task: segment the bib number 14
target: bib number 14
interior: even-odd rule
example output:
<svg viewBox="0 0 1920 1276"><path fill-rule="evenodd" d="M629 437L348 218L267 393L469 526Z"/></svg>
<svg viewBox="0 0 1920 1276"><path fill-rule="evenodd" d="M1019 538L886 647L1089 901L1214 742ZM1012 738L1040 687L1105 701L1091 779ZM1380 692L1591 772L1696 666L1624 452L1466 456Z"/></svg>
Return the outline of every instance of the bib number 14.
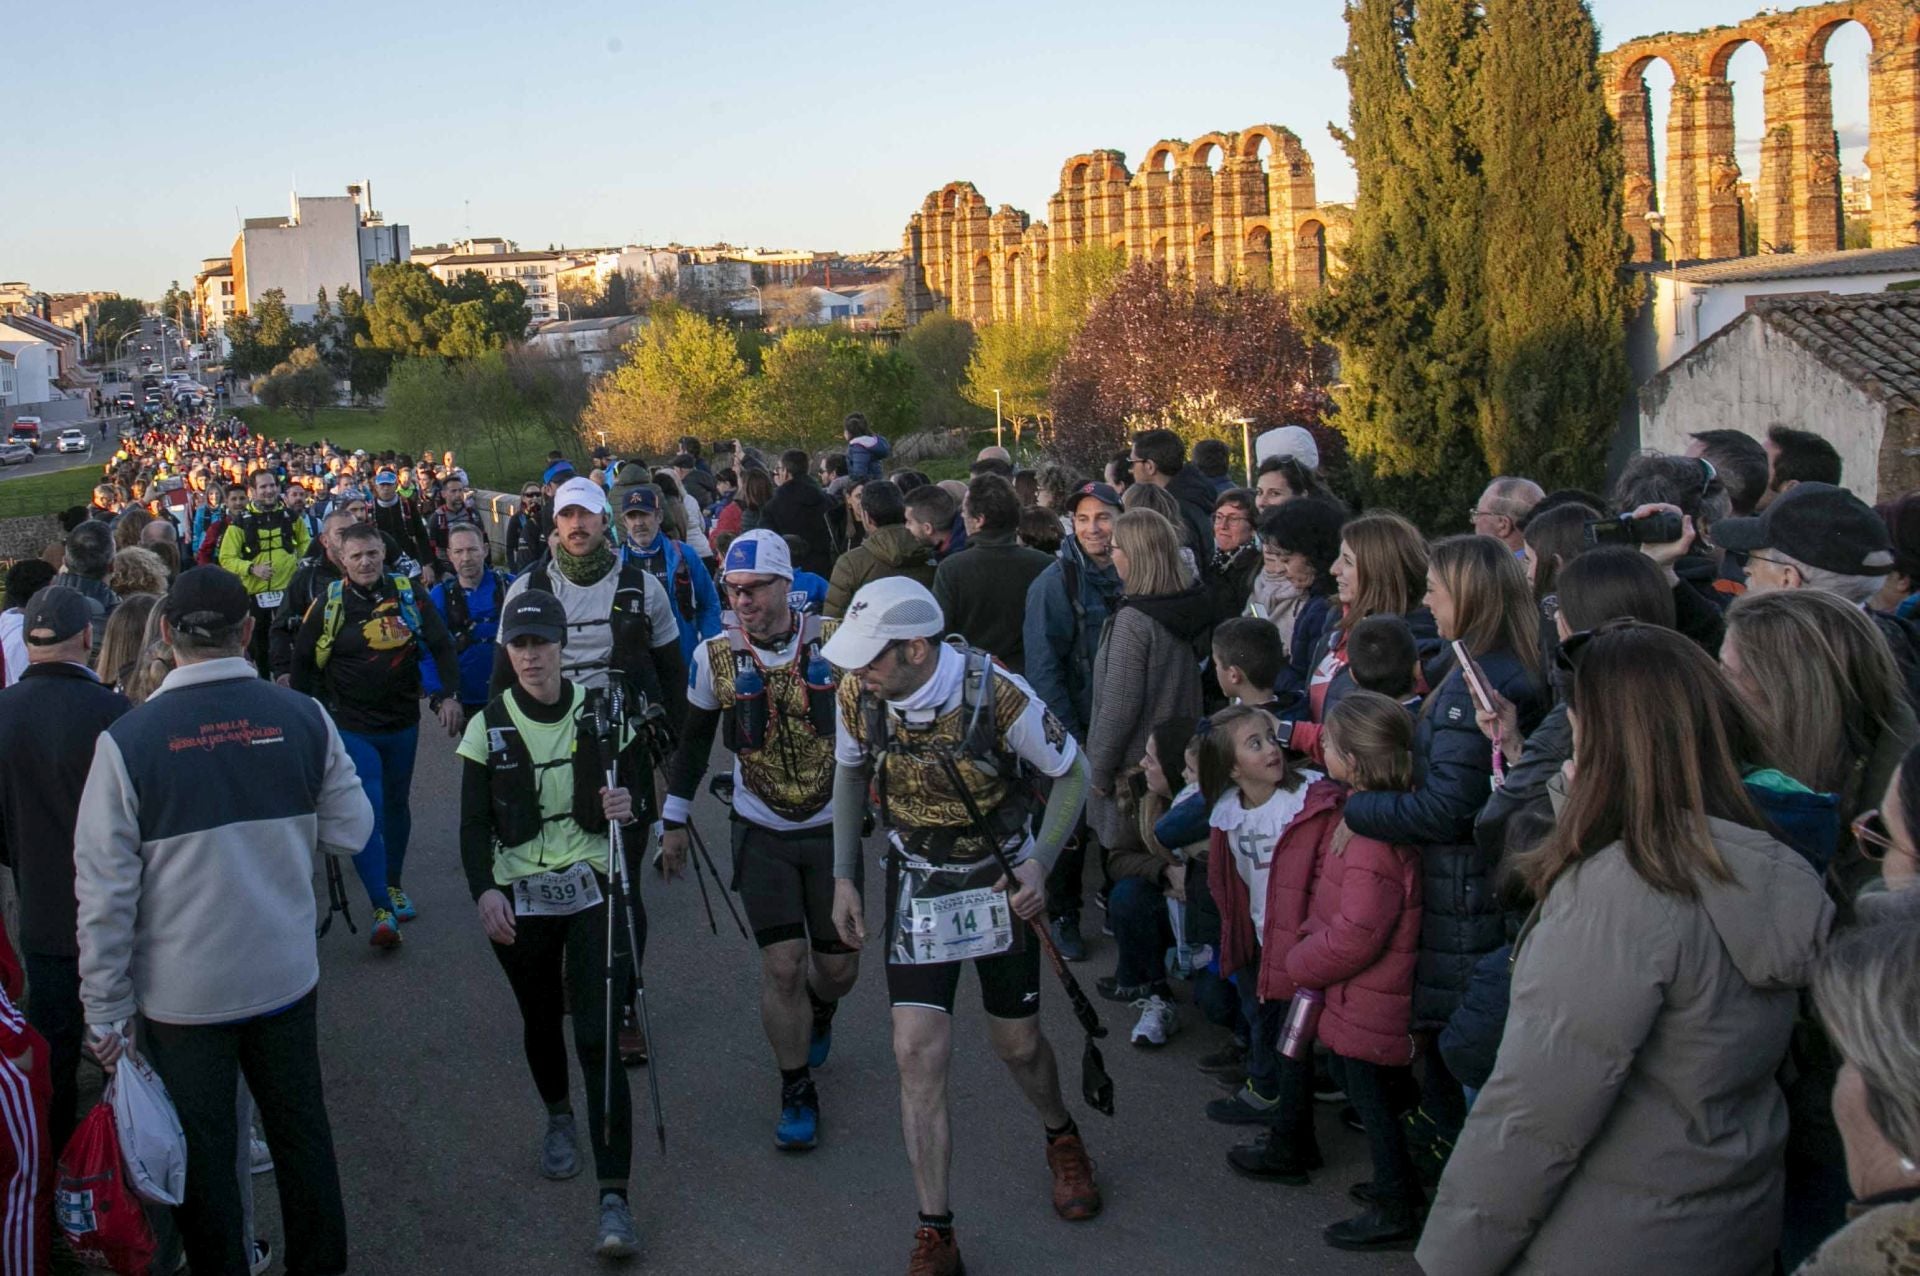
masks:
<svg viewBox="0 0 1920 1276"><path fill-rule="evenodd" d="M992 955L1008 950L1012 943L1012 921L1006 895L989 887L929 898L917 898L912 902L913 924L912 942L916 961L938 963Z"/></svg>

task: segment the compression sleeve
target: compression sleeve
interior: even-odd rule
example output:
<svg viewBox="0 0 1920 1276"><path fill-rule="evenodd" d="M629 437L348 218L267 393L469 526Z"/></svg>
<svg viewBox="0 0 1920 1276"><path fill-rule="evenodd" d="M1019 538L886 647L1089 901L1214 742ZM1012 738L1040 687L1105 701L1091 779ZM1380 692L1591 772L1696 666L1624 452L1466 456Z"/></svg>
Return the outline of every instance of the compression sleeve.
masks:
<svg viewBox="0 0 1920 1276"><path fill-rule="evenodd" d="M471 895L477 901L487 890L498 889L492 874L493 846L490 785L486 764L462 758L462 775L459 838L461 860Z"/></svg>
<svg viewBox="0 0 1920 1276"><path fill-rule="evenodd" d="M690 704L683 729L670 765L667 790L668 795L662 814L667 821L686 823L690 818L690 808L705 773L720 720L720 710L699 708Z"/></svg>
<svg viewBox="0 0 1920 1276"><path fill-rule="evenodd" d="M1069 770L1052 780L1038 833L1034 840L1032 857L1040 862L1043 868L1050 872L1062 848L1077 827L1084 805L1089 783L1088 764L1084 753L1076 751ZM836 806L836 835L838 830L838 810Z"/></svg>
<svg viewBox="0 0 1920 1276"><path fill-rule="evenodd" d="M854 879L861 853L861 832L867 800L868 781L871 774L871 763L864 762L856 766L836 762L833 798L834 877Z"/></svg>

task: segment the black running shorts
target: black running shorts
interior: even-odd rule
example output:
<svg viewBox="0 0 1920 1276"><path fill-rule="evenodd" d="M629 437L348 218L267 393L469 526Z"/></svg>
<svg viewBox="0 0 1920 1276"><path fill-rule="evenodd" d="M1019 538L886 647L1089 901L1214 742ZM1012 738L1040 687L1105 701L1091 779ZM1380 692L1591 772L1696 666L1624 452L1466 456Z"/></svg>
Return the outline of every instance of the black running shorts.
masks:
<svg viewBox="0 0 1920 1276"><path fill-rule="evenodd" d="M826 954L846 954L855 951L841 943L833 923L833 842L831 826L795 831L774 831L735 817L731 823L735 890L739 893L757 944L763 948L789 940L810 939L813 951Z"/></svg>
<svg viewBox="0 0 1920 1276"><path fill-rule="evenodd" d="M917 1006L952 1014L963 966L972 964L980 984L983 1009L991 1016L1002 1019L1020 1019L1035 1016L1039 1012L1040 946L1024 922L1015 921L1015 947L1009 952L989 957L935 964L905 964L888 961L885 969L891 1006ZM892 911L900 883L890 865L886 890L889 917L878 938L884 943L892 930Z"/></svg>

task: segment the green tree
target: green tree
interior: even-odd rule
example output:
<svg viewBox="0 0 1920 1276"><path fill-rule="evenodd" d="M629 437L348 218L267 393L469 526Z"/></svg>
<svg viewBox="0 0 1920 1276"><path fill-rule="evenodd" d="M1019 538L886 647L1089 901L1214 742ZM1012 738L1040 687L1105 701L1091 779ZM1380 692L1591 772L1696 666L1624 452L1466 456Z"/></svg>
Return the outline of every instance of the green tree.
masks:
<svg viewBox="0 0 1920 1276"><path fill-rule="evenodd" d="M386 385L394 358L391 353L376 349L372 344L365 301L357 291L340 284L336 293L339 331L347 353L345 374L355 401L364 401Z"/></svg>
<svg viewBox="0 0 1920 1276"><path fill-rule="evenodd" d="M476 339L484 349L496 349L507 343L523 340L531 318L523 286L512 280L489 281L478 270L467 270L445 287L444 296L449 308L456 308L466 302L477 302L480 308L467 323L479 323L460 339L470 347ZM451 332L453 321L450 315L446 329ZM443 354L459 357L456 352L443 350Z"/></svg>
<svg viewBox="0 0 1920 1276"><path fill-rule="evenodd" d="M396 262L376 265L370 273L371 299L365 309L371 347L398 356L436 355L448 318L444 287L423 265Z"/></svg>
<svg viewBox="0 0 1920 1276"><path fill-rule="evenodd" d="M1344 271L1309 309L1309 324L1341 353L1340 425L1371 496L1391 500L1414 516L1447 518L1465 490L1485 476L1476 438L1485 393L1487 353L1482 287L1484 190L1477 140L1479 4L1471 0L1349 0L1349 45L1341 63L1349 82L1351 128L1333 131L1355 165L1359 186Z"/></svg>
<svg viewBox="0 0 1920 1276"><path fill-rule="evenodd" d="M589 432L604 431L614 448L659 453L669 450L682 433L717 438L737 431L747 410L746 370L729 329L715 321L678 306L660 304L626 348L626 362L596 383L582 421Z"/></svg>
<svg viewBox="0 0 1920 1276"><path fill-rule="evenodd" d="M173 280L164 294L159 306L160 316L178 323L182 330L189 333L193 332L192 315L194 302L192 293L181 289L178 280Z"/></svg>
<svg viewBox="0 0 1920 1276"><path fill-rule="evenodd" d="M894 350L835 328L790 328L765 352L761 376L751 381L756 436L771 442L819 447L841 442L846 414L863 411L877 431L897 434L912 423L912 367Z"/></svg>
<svg viewBox="0 0 1920 1276"><path fill-rule="evenodd" d="M255 339L258 348L257 363L269 369L289 360L296 347L306 344L287 306L283 290L275 288L264 293L251 311L256 324Z"/></svg>
<svg viewBox="0 0 1920 1276"><path fill-rule="evenodd" d="M1479 437L1485 460L1491 472L1527 474L1550 488L1597 483L1628 383L1624 338L1631 294L1623 266L1630 248L1622 227L1623 161L1598 70L1599 41L1591 14L1584 0L1487 0L1481 62L1481 144L1486 205L1484 235L1489 377Z"/></svg>
<svg viewBox="0 0 1920 1276"><path fill-rule="evenodd" d="M912 396L919 429L938 430L975 427L984 423L984 411L964 398L961 391L976 344L976 335L972 325L945 312L935 312L904 333L899 341L899 352L912 371Z"/></svg>
<svg viewBox="0 0 1920 1276"><path fill-rule="evenodd" d="M258 335L258 323L253 315L238 311L226 321L224 330L230 349L225 365L227 373L239 377L250 377L269 370L273 364L261 362Z"/></svg>
<svg viewBox="0 0 1920 1276"><path fill-rule="evenodd" d="M145 311L145 304L136 299L111 297L97 303L95 309L95 341L103 358L111 359L120 340L136 328Z"/></svg>
<svg viewBox="0 0 1920 1276"><path fill-rule="evenodd" d="M255 381L252 390L257 401L267 409L293 411L310 430L318 410L333 405L337 400L337 380L315 347L308 345L293 351L287 360L274 367L267 375Z"/></svg>
<svg viewBox="0 0 1920 1276"><path fill-rule="evenodd" d="M1037 317L986 325L980 330L961 391L964 398L984 410L994 410L998 389L1001 412L1019 419L1036 419L1049 410L1048 392L1054 371L1095 305L1117 286L1127 267L1124 248L1092 244L1061 255L1047 279L1045 311Z"/></svg>

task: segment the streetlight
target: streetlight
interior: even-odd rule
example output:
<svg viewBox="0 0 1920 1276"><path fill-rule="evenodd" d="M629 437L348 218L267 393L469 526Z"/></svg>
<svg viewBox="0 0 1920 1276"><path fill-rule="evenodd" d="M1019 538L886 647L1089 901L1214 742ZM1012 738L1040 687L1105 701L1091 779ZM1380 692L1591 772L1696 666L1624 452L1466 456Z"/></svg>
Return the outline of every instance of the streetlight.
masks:
<svg viewBox="0 0 1920 1276"><path fill-rule="evenodd" d="M1000 446L1002 442L1002 392L998 389L994 390L996 418L996 446Z"/></svg>
<svg viewBox="0 0 1920 1276"><path fill-rule="evenodd" d="M1671 295L1670 302L1672 310L1674 335L1677 339L1681 335L1678 266L1678 244L1664 232L1665 221L1664 214L1656 208L1643 214L1643 221L1657 238L1666 242L1671 250L1669 255Z"/></svg>
<svg viewBox="0 0 1920 1276"><path fill-rule="evenodd" d="M1241 427L1243 438L1243 460L1247 476L1247 486L1250 490L1255 487L1250 431L1251 419L1243 415L1232 419Z"/></svg>
<svg viewBox="0 0 1920 1276"><path fill-rule="evenodd" d="M566 321L571 322L571 308L570 304L556 299L554 303L555 307L566 312Z"/></svg>

